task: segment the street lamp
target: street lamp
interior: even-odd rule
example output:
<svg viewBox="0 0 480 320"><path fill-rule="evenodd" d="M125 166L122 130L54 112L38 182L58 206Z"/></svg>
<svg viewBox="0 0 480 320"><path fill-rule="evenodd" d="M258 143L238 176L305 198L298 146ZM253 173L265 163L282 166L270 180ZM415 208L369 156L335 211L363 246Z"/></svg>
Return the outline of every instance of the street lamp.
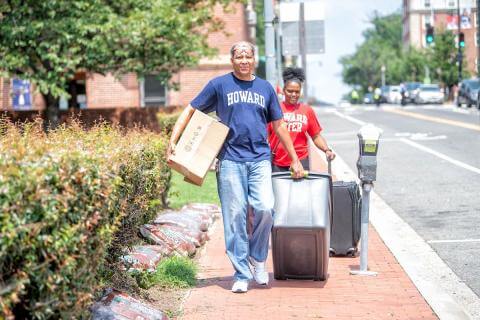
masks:
<svg viewBox="0 0 480 320"><path fill-rule="evenodd" d="M387 66L383 65L381 67L381 82L383 88L385 85L385 75L386 67Z"/></svg>

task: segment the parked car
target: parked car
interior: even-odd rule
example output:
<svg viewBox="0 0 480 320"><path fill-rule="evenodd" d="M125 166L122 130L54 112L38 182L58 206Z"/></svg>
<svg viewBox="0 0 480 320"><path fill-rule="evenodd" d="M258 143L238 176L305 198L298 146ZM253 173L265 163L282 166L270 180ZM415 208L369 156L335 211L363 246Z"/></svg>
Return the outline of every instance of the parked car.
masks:
<svg viewBox="0 0 480 320"><path fill-rule="evenodd" d="M401 90L400 86L390 86L387 96L387 102L393 104L399 104L401 100Z"/></svg>
<svg viewBox="0 0 480 320"><path fill-rule="evenodd" d="M389 93L390 89L390 86L386 85L379 88L381 89L381 93L380 102L383 103L387 103Z"/></svg>
<svg viewBox="0 0 480 320"><path fill-rule="evenodd" d="M363 103L366 104L373 104L375 102L374 99L373 93L369 92L365 94L363 99Z"/></svg>
<svg viewBox="0 0 480 320"><path fill-rule="evenodd" d="M444 100L444 94L441 87L437 84L423 84L425 85L421 85L417 88L417 92L415 96L414 101L416 104L429 103L437 103L442 104Z"/></svg>
<svg viewBox="0 0 480 320"><path fill-rule="evenodd" d="M457 106L460 107L464 103L467 107L471 107L473 105L477 105L478 96L480 87L480 79L467 79L469 80L464 80L460 82L460 84L457 99Z"/></svg>
<svg viewBox="0 0 480 320"><path fill-rule="evenodd" d="M406 91L405 94L405 102L408 103L413 103L419 87L420 87L421 83L417 82L409 82L405 84Z"/></svg>

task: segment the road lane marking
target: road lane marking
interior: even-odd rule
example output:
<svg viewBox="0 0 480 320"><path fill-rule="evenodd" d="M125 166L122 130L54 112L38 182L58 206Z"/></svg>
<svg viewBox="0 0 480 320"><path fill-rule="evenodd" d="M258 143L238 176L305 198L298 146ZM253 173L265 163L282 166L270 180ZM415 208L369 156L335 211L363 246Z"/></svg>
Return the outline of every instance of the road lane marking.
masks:
<svg viewBox="0 0 480 320"><path fill-rule="evenodd" d="M405 138L400 138L400 142L401 141L423 151L431 154L460 167L478 174L480 174L480 169L469 165L462 162L454 159L434 150L419 144L415 142ZM333 113L340 117L357 124L362 125L366 124L366 123L350 116L345 115L337 111ZM387 141L386 139L383 140Z"/></svg>
<svg viewBox="0 0 480 320"><path fill-rule="evenodd" d="M358 133L358 131L346 131L344 132L327 132L323 133L322 131L322 135L326 137L346 136L352 136L356 137Z"/></svg>
<svg viewBox="0 0 480 320"><path fill-rule="evenodd" d="M361 126L366 125L367 123L358 119L352 117L344 114L335 110L333 113L340 117L350 121Z"/></svg>
<svg viewBox="0 0 480 320"><path fill-rule="evenodd" d="M432 244L443 243L471 243L480 242L480 239L455 239L453 240L431 240L426 242Z"/></svg>
<svg viewBox="0 0 480 320"><path fill-rule="evenodd" d="M460 167L475 173L480 174L480 169L469 165L460 161L454 159L432 149L405 138L401 138L400 140L405 143L418 149L436 156L442 159Z"/></svg>
<svg viewBox="0 0 480 320"><path fill-rule="evenodd" d="M447 136L445 135L432 136L428 136L428 134L422 133L418 133L416 134L412 134L410 138L413 140L420 140L424 141L427 140L440 140L447 139Z"/></svg>
<svg viewBox="0 0 480 320"><path fill-rule="evenodd" d="M471 124L459 121L445 119L437 117L429 116L401 110L395 109L385 109L385 111L398 114L415 118L444 124L460 127L473 130L480 131L480 127L479 125Z"/></svg>

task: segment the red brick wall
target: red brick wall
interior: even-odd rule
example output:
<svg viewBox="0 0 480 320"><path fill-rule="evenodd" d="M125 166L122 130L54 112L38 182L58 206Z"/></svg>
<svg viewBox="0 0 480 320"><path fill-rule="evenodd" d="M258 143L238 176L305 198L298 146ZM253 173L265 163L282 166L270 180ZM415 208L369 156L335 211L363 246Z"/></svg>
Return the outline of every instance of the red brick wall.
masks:
<svg viewBox="0 0 480 320"><path fill-rule="evenodd" d="M11 104L10 85L10 80L8 79L0 78L0 108L1 110L5 110L11 108Z"/></svg>
<svg viewBox="0 0 480 320"><path fill-rule="evenodd" d="M140 93L138 80L135 74L130 74L123 76L119 79L115 79L114 75L108 74L106 77L99 74L89 74L86 81L87 103L87 109L107 108L126 107L140 107Z"/></svg>
<svg viewBox="0 0 480 320"><path fill-rule="evenodd" d="M187 105L199 92L211 78L227 73L231 71L230 59L230 49L233 43L240 41L248 41L248 27L246 21L244 4L233 4L234 11L225 13L220 5L215 8L215 15L224 21L224 32L219 32L209 35L209 45L218 49L218 56L209 60L203 60L198 67L183 70L173 77L173 80L179 83L180 87L179 91L169 91L167 102L171 105Z"/></svg>
<svg viewBox="0 0 480 320"><path fill-rule="evenodd" d="M218 5L215 8L215 16L224 21L224 32L217 32L209 35L208 40L209 45L218 49L219 49L219 54L229 54L232 44L239 41L248 41L248 27L246 21L244 4L234 3L229 8L227 13L223 10L222 6Z"/></svg>
<svg viewBox="0 0 480 320"><path fill-rule="evenodd" d="M473 9L470 16L472 27L468 29L462 29L461 32L463 32L465 37L465 47L464 52L465 54L463 62L463 68L468 70L471 75L476 75L476 66L475 62L477 55L477 51L475 35L476 27L474 24L475 19L474 18L475 12ZM447 19L448 14L444 13L435 14L435 26L436 32L446 29ZM457 33L457 30L450 30L455 34Z"/></svg>

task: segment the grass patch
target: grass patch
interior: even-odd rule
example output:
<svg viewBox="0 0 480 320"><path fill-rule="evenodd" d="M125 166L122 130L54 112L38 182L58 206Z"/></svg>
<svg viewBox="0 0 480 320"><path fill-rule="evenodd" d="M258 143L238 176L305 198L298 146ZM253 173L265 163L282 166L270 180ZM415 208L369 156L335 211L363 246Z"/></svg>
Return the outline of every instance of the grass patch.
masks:
<svg viewBox="0 0 480 320"><path fill-rule="evenodd" d="M196 277L198 270L197 266L193 260L185 257L177 257L176 256L167 258L159 263L155 272L140 272L134 275L141 288L148 289L155 285L159 285L165 288L187 288L195 286L196 282Z"/></svg>
<svg viewBox="0 0 480 320"><path fill-rule="evenodd" d="M188 203L196 202L200 202L216 204L220 204L218 196L215 172L208 172L204 182L201 187L185 182L182 175L172 170L171 188L169 194L169 206L172 208L177 209Z"/></svg>

